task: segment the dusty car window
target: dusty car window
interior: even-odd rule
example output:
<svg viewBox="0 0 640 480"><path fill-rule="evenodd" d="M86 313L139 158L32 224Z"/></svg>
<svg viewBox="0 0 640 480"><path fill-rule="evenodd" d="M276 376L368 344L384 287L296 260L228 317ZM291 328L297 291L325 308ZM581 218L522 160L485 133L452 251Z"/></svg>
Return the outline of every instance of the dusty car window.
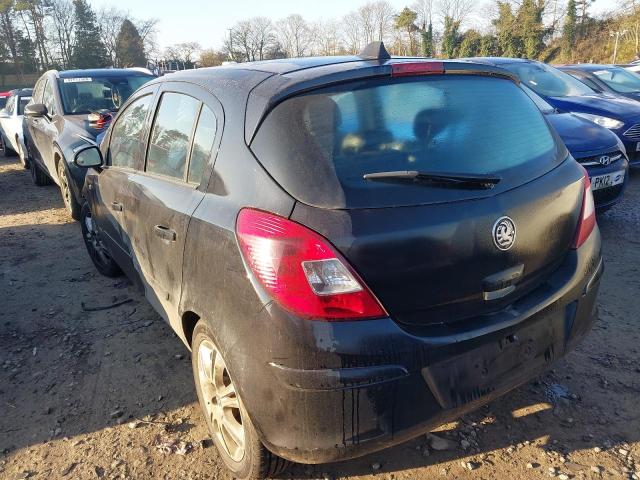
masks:
<svg viewBox="0 0 640 480"><path fill-rule="evenodd" d="M493 78L451 75L399 80L369 80L325 88L285 100L269 114L258 131L251 147L258 159L278 182L296 198L310 204L357 208L420 204L430 195L439 201L451 193L447 190L416 185L367 181L364 176L370 173L390 171L418 171L465 174L506 173L525 168L545 168L556 163L554 138L535 104L512 81Z"/></svg>
<svg viewBox="0 0 640 480"><path fill-rule="evenodd" d="M184 179L186 161L189 150L191 136L200 106L200 102L192 97L175 93L164 93L153 126L147 159L146 171L179 179Z"/></svg>
<svg viewBox="0 0 640 480"><path fill-rule="evenodd" d="M48 113L50 116L56 114L55 102L52 83L49 80L46 84L44 89L43 100L44 105L47 107Z"/></svg>
<svg viewBox="0 0 640 480"><path fill-rule="evenodd" d="M141 136L146 118L150 105L152 99L151 95L146 95L130 104L124 112L118 117L111 136L110 153L111 165L130 168L135 168L138 159L141 151Z"/></svg>
<svg viewBox="0 0 640 480"><path fill-rule="evenodd" d="M211 153L216 134L217 125L215 116L211 110L207 107L203 106L198 122L195 134L188 174L188 181L191 183L200 183L204 169Z"/></svg>

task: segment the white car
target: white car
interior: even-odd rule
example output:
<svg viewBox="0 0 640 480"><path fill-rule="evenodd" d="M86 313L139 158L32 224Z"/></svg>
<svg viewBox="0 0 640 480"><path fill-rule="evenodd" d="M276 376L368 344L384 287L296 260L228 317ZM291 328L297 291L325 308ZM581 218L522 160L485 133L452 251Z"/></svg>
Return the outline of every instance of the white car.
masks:
<svg viewBox="0 0 640 480"><path fill-rule="evenodd" d="M25 168L29 168L29 161L23 141L23 127L22 125L24 108L31 99L32 89L19 89L12 91L8 99L5 107L0 112L0 145L2 148L2 153L5 157L10 155L14 152L18 154L21 162Z"/></svg>

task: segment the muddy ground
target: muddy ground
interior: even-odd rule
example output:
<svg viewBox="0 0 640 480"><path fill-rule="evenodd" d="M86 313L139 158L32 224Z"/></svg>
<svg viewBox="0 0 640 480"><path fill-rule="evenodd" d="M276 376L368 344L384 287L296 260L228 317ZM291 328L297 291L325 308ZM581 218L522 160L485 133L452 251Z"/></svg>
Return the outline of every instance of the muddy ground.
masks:
<svg viewBox="0 0 640 480"><path fill-rule="evenodd" d="M0 161L0 479L71 479L116 478L149 479L230 479L208 439L191 378L190 355L176 336L125 278L107 279L97 274L82 244L79 225L68 218L56 187L34 187L29 174L11 158ZM401 479L462 478L507 479L555 477L562 478L633 478L640 475L640 339L638 315L640 311L640 174L634 175L624 202L598 219L604 238L606 270L600 294L600 320L585 342L547 374L474 413L439 429L445 450L433 450L426 437L359 460L323 466L294 466L281 478L366 478ZM109 310L85 311L123 300L130 301Z"/></svg>

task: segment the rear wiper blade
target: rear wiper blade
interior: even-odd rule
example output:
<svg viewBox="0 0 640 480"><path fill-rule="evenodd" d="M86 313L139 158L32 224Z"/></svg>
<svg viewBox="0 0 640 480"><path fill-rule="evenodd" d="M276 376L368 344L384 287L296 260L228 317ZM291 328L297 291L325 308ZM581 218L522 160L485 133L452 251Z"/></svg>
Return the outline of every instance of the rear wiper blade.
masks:
<svg viewBox="0 0 640 480"><path fill-rule="evenodd" d="M380 172L368 173L362 176L365 180L378 181L401 181L424 182L430 184L456 186L464 188L475 188L490 189L500 182L502 178L494 174L466 174L414 171L388 171Z"/></svg>

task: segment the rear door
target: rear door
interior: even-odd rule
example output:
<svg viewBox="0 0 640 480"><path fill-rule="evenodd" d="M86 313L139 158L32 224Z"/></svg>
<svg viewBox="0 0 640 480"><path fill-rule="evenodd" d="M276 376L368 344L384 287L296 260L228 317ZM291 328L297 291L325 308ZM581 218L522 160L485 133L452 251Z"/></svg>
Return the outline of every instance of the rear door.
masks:
<svg viewBox="0 0 640 480"><path fill-rule="evenodd" d="M287 99L272 110L260 127L251 146L261 164L298 201L291 218L323 234L340 250L392 316L402 323L417 325L445 324L499 310L544 283L569 253L576 229L583 195L583 174L531 99L512 80L456 73L402 78L381 78L331 86ZM499 180L489 184L480 181L488 176ZM411 172L422 172L420 177L410 177Z"/></svg>
<svg viewBox="0 0 640 480"><path fill-rule="evenodd" d="M177 329L180 320L177 314L181 293L183 256L187 231L192 214L204 196L203 188L210 174L210 160L221 114L221 108L216 99L206 92L192 85L168 82L161 87L147 146L145 169L130 176L128 180L128 196L123 201L125 211L124 232L131 242L132 259L144 282L147 297L172 325Z"/></svg>
<svg viewBox="0 0 640 480"><path fill-rule="evenodd" d="M131 258L131 240L126 236L122 226L125 212L124 207L125 199L130 198L128 180L138 171L144 168L144 154L152 107L157 87L149 87L142 90L120 113L111 129L105 156L107 163L100 174L94 194L96 201L92 208L92 213L103 238L117 262L130 278L139 280Z"/></svg>
<svg viewBox="0 0 640 480"><path fill-rule="evenodd" d="M57 179L57 174L53 154L53 142L57 137L58 131L56 125L56 116L61 114L58 104L56 100L55 91L58 87L54 82L53 78L49 78L44 88L42 104L43 102L47 108L48 114L38 120L40 120L37 124L37 135L36 139L37 147L43 162L52 177Z"/></svg>

